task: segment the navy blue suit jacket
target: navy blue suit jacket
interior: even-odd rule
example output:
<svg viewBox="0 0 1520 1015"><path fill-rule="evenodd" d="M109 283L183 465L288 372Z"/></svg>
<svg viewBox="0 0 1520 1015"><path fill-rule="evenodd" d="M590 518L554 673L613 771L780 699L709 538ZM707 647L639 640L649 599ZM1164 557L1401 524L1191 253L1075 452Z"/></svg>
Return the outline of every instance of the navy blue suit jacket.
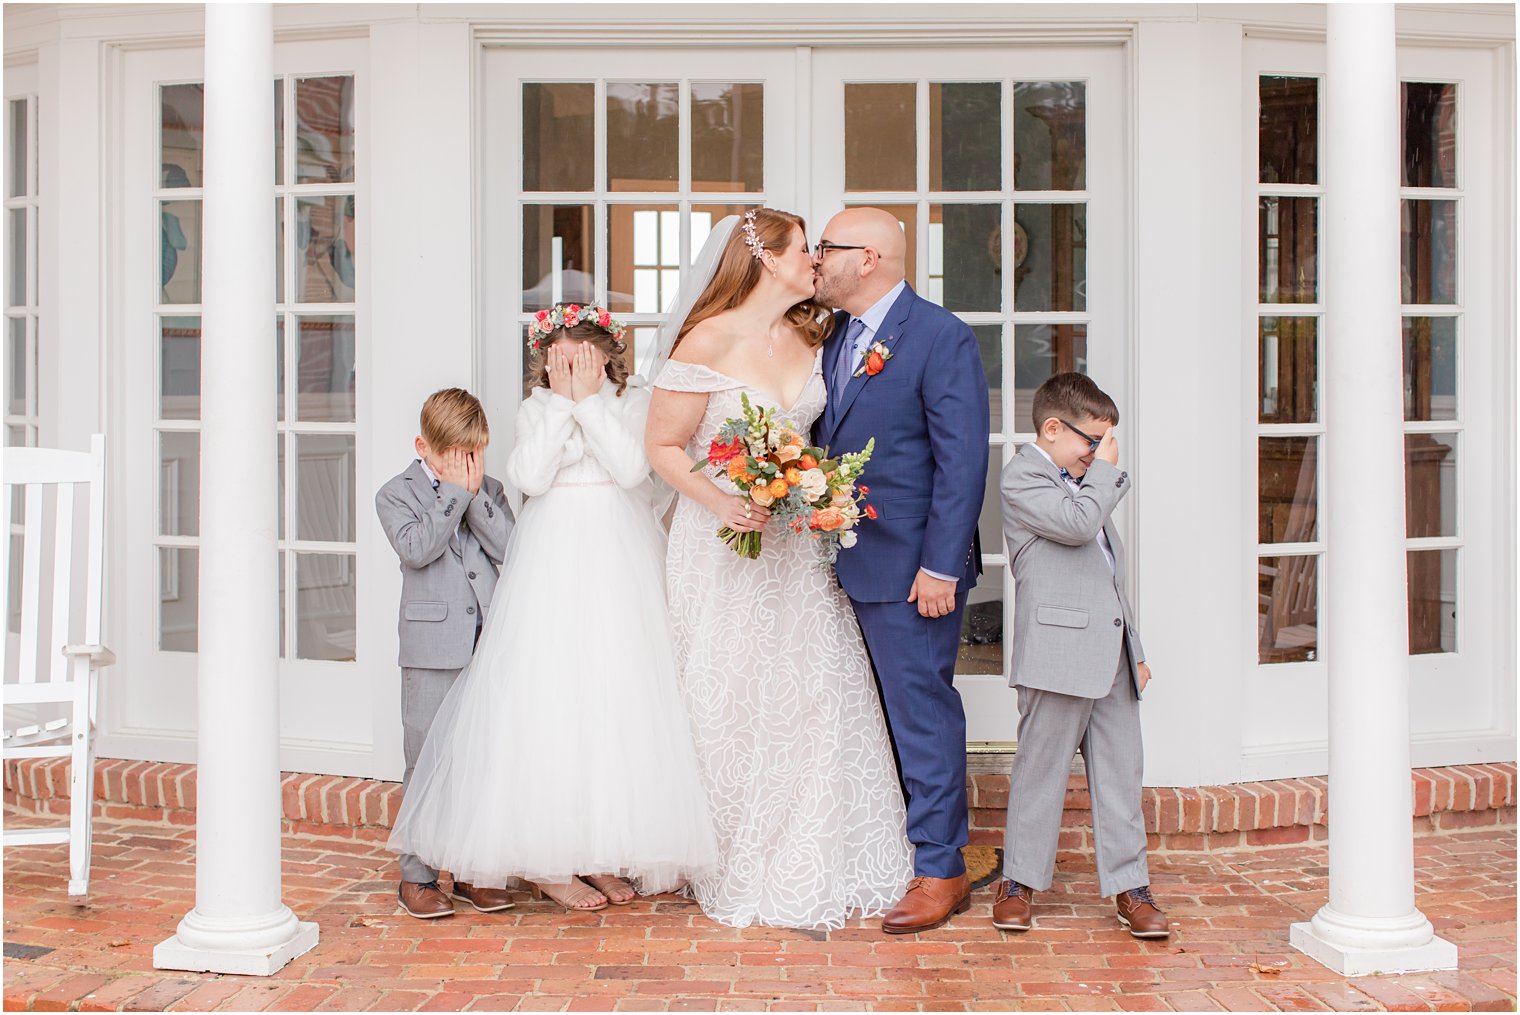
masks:
<svg viewBox="0 0 1520 1015"><path fill-rule="evenodd" d="M847 594L861 602L905 602L919 568L959 577L958 593L972 588L981 569L977 524L983 505L988 463L989 395L979 347L972 329L949 312L905 287L871 342L884 344L892 354L880 374L853 376L840 399L832 398L814 428L814 442L832 455L860 451L873 436L876 446L861 481L870 490L865 502L875 507L880 517L857 527L858 544L840 552L835 570ZM831 381L849 318L841 313L823 351L824 376Z"/></svg>

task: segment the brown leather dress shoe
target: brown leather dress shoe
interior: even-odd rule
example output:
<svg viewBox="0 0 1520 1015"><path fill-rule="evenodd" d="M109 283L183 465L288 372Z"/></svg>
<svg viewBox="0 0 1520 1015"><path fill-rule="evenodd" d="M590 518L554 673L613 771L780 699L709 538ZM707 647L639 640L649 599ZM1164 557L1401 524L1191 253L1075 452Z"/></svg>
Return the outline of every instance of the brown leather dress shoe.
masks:
<svg viewBox="0 0 1520 1015"><path fill-rule="evenodd" d="M1011 879L1003 879L998 885L992 915L993 926L1001 930L1026 931L1032 928L1032 891L1025 886Z"/></svg>
<svg viewBox="0 0 1520 1015"><path fill-rule="evenodd" d="M903 934L931 930L945 923L953 914L963 912L969 908L970 884L965 873L957 877L946 879L919 875L912 879L904 896L894 908L882 918L882 931L891 934Z"/></svg>
<svg viewBox="0 0 1520 1015"><path fill-rule="evenodd" d="M503 889L477 887L465 882L460 882L456 880L453 884L451 898L469 903L479 912L487 913L501 911L513 908L515 903L508 891Z"/></svg>
<svg viewBox="0 0 1520 1015"><path fill-rule="evenodd" d="M1131 935L1137 938L1166 938L1170 932L1169 922L1165 915L1157 906L1148 886L1144 886L1116 895L1117 918L1121 924L1129 928Z"/></svg>
<svg viewBox="0 0 1520 1015"><path fill-rule="evenodd" d="M450 916L454 913L454 905L443 892L437 881L425 883L417 883L402 881L398 893L400 905L410 915L419 919L431 919Z"/></svg>

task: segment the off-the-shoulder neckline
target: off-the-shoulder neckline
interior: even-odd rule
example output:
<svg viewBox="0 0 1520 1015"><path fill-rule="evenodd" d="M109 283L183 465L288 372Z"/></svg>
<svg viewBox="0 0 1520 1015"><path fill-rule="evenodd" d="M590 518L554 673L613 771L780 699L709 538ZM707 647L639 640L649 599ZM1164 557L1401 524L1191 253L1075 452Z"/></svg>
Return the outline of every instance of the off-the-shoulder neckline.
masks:
<svg viewBox="0 0 1520 1015"><path fill-rule="evenodd" d="M755 385L723 372L705 364L678 360L669 360L665 366L678 365L703 370L732 382L737 387L744 388L771 401L785 413L790 413L796 408L813 376L818 372L823 350L821 345L815 353L814 365L790 406L783 405L781 399L774 396Z"/></svg>

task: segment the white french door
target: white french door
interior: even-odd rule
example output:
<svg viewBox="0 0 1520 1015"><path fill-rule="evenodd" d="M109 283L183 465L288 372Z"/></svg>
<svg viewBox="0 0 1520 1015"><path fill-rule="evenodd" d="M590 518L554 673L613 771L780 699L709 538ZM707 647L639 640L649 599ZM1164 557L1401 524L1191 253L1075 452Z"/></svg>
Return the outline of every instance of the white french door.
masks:
<svg viewBox="0 0 1520 1015"><path fill-rule="evenodd" d="M330 41L277 44L270 92L277 142L270 207L276 223L276 304L270 307L269 352L280 364L278 390L269 393L279 456L279 588L268 593L279 598L282 765L296 770L370 774L377 686L373 652L358 642L361 576L371 567L370 546L358 516L375 484L356 452L368 404L365 293L360 244L365 235L363 87L364 43ZM193 761L196 723L201 355L201 309L203 58L200 49L127 52L125 67L122 210L119 338L113 346L112 380L122 453L113 466L113 542L120 548L111 581L114 613L125 618L119 672L107 684L102 753L124 757Z"/></svg>
<svg viewBox="0 0 1520 1015"><path fill-rule="evenodd" d="M541 50L489 49L484 52L484 137L481 379L496 436L490 452L498 467L511 445L510 424L520 399L526 328L533 311L561 299L602 301L633 325L635 365L642 367L677 277L714 220L758 203L804 214L815 242L828 218L847 204L877 204L898 214L910 239L909 280L919 292L958 313L979 336L991 394L992 455L981 528L988 572L971 597L957 680L966 704L969 741L1001 746L1014 738L1016 702L1006 685L1003 631L1011 622L1012 593L1002 541L997 479L1005 461L1033 432L1029 402L1038 384L1056 370L1087 370L1124 405L1127 401L1126 223L1123 182L1123 54L1115 48L638 50L598 55L595 75L567 76L562 57Z"/></svg>
<svg viewBox="0 0 1520 1015"><path fill-rule="evenodd" d="M1032 439L1031 403L1034 389L1055 371L1087 371L1126 408L1129 372L1123 157L1123 52L1115 46L817 51L813 59L812 189L816 233L832 213L845 205L876 205L895 213L908 236L908 280L919 293L955 312L978 335L990 393L991 453L980 528L986 572L969 597L956 680L967 714L967 742L1001 748L1015 739L1017 698L1007 686L1004 631L1012 628L1013 593L1000 522L999 475L1019 445Z"/></svg>

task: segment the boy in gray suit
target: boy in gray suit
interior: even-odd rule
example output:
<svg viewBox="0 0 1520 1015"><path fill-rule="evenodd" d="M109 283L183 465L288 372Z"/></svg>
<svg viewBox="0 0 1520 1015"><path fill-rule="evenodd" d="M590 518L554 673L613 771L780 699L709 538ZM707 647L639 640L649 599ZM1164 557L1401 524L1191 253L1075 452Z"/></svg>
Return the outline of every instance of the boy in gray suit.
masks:
<svg viewBox="0 0 1520 1015"><path fill-rule="evenodd" d="M483 454L490 435L481 402L461 388L437 390L423 405L415 448L419 459L377 491L376 508L382 527L399 557L403 580L399 623L404 739L404 793L438 708L461 669L469 662L495 587L514 520L501 483L483 473ZM399 904L413 917L428 919L451 915L455 907L438 883L438 872L413 855L402 855ZM485 913L513 907L509 892L477 887L455 880L451 895Z"/></svg>
<svg viewBox="0 0 1520 1015"><path fill-rule="evenodd" d="M1003 872L993 910L993 925L1006 931L1030 929L1032 894L1050 888L1071 759L1081 749L1088 779L1100 892L1116 898L1117 918L1135 937L1167 937L1170 925L1150 895L1141 796L1143 760L1138 701L1151 676L1125 591L1125 554L1110 515L1132 486L1128 473L1117 468L1118 450L1113 431L1120 417L1113 400L1083 374L1065 372L1051 377L1035 391L1032 408L1036 440L1023 446L1001 474L1004 531L1017 591L1010 685L1019 688L1018 748L1012 765Z"/></svg>

